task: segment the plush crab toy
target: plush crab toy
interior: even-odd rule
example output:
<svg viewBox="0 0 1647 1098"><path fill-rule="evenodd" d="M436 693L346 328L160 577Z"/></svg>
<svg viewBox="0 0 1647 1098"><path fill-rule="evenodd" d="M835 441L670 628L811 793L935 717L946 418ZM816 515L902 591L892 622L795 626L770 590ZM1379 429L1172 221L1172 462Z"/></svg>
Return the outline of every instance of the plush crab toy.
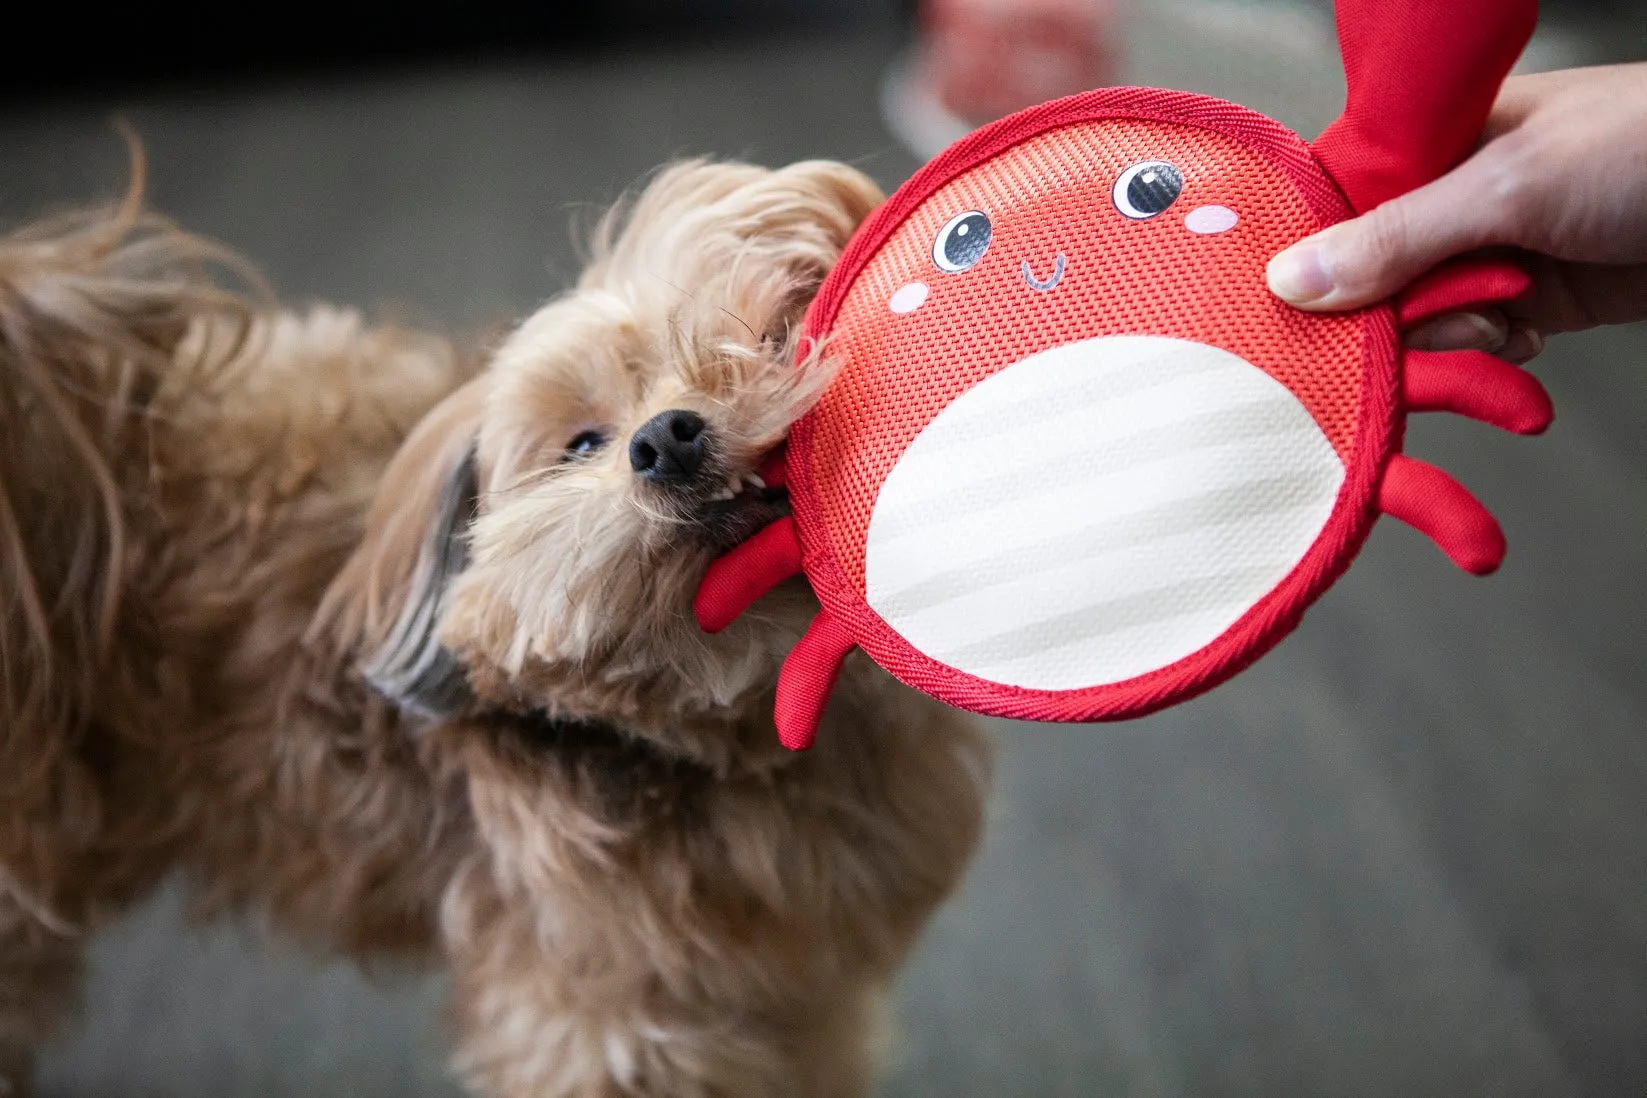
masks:
<svg viewBox="0 0 1647 1098"><path fill-rule="evenodd" d="M794 512L711 565L695 604L703 628L722 629L774 584L804 571L823 608L781 672L775 719L785 745L808 746L843 659L856 646L907 684L966 710L1030 720L1091 721L1140 716L1212 688L1272 648L1349 564L1382 512L1419 528L1462 568L1483 575L1499 565L1505 541L1492 515L1447 473L1400 453L1408 412L1448 410L1524 434L1541 432L1553 417L1547 394L1532 376L1486 353L1402 351L1399 332L1445 312L1519 296L1530 287L1525 273L1502 260L1460 260L1432 272L1395 299L1344 315L1304 314L1266 289L1266 261L1293 242L1439 176L1471 151L1501 82L1533 31L1537 0L1339 0L1337 18L1349 89L1345 114L1312 143L1252 110L1204 96L1144 88L1109 88L1048 103L983 127L926 165L860 228L809 310L804 331L840 369L816 407L794 425L781 466Z"/></svg>

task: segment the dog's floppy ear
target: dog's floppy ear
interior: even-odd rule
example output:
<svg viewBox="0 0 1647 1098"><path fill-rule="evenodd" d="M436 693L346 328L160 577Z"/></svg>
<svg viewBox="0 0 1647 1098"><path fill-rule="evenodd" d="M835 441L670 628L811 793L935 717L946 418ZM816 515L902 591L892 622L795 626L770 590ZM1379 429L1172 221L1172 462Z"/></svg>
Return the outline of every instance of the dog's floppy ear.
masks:
<svg viewBox="0 0 1647 1098"><path fill-rule="evenodd" d="M862 221L885 200L876 182L854 167L834 161L814 160L795 163L777 170L749 197L753 208L743 214L741 221L755 227L756 238L744 254L765 262L775 277L789 282L784 302L767 323L798 327L805 310Z"/></svg>
<svg viewBox="0 0 1647 1098"><path fill-rule="evenodd" d="M420 422L390 462L373 505L362 542L329 591L316 627L330 632L358 659L368 683L402 708L431 717L453 716L468 707L474 700L463 665L438 639L447 587L468 564L468 531L477 511L480 488L475 441L484 395L484 383L478 379L448 398Z"/></svg>
<svg viewBox="0 0 1647 1098"><path fill-rule="evenodd" d="M615 204L598 227L580 287L633 294L649 287L683 293L684 286L718 300L723 314L782 327L798 321L801 310L831 269L856 228L884 197L871 178L847 164L823 160L801 161L773 171L744 163L691 160L677 163L658 173L638 196Z"/></svg>
<svg viewBox="0 0 1647 1098"><path fill-rule="evenodd" d="M799 207L807 221L823 225L836 251L844 248L853 232L864 219L885 201L885 195L874 181L861 171L847 164L826 160L811 160L793 163L774 172L774 182L784 189L797 188L802 198Z"/></svg>
<svg viewBox="0 0 1647 1098"><path fill-rule="evenodd" d="M445 592L450 581L468 562L467 530L473 518L478 496L478 481L473 444L445 477L402 605L386 638L362 668L367 679L379 691L406 708L437 717L454 715L473 699L462 664L439 642L438 629Z"/></svg>

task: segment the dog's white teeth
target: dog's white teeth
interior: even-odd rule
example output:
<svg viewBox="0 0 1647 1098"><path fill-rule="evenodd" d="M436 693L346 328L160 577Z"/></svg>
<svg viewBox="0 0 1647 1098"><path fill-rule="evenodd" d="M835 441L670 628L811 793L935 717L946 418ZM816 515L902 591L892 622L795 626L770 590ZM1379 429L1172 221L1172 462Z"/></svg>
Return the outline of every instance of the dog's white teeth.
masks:
<svg viewBox="0 0 1647 1098"><path fill-rule="evenodd" d="M752 472L739 475L735 475L730 478L724 487L710 498L714 501L726 501L731 500L740 495L748 488L762 489L766 486L763 479Z"/></svg>

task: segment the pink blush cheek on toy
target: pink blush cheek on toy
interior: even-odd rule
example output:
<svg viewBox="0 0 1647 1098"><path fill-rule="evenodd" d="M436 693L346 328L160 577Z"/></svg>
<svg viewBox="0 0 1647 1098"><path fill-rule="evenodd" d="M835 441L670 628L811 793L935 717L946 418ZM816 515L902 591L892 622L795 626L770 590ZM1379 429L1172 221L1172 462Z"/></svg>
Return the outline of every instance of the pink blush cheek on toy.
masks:
<svg viewBox="0 0 1647 1098"><path fill-rule="evenodd" d="M927 300L930 295L930 289L925 282L915 281L902 286L889 297L889 307L891 312L898 315L906 315L920 308Z"/></svg>
<svg viewBox="0 0 1647 1098"><path fill-rule="evenodd" d="M1226 232L1235 227L1240 219L1235 211L1225 206L1212 204L1195 207L1184 219L1185 226L1190 232L1202 235L1212 235Z"/></svg>

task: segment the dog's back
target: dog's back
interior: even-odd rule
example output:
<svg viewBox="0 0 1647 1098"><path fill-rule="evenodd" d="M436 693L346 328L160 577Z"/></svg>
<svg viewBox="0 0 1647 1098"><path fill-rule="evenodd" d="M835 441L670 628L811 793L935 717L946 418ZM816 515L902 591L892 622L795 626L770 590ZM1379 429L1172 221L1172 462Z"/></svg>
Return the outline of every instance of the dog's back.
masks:
<svg viewBox="0 0 1647 1098"><path fill-rule="evenodd" d="M244 327L250 315L245 304L189 269L213 259L213 248L138 214L135 200L115 210L53 218L0 239L0 988L0 1094L10 1066L60 1007L73 976L76 940L98 915L147 883L138 858L111 855L111 829L142 830L162 842L160 798L128 797L110 784L155 790L141 744L153 737L174 687L160 672L162 653L148 618L124 582L141 551L130 505L138 481L145 476L146 413L173 370L176 349L200 315L218 317L226 332Z"/></svg>
<svg viewBox="0 0 1647 1098"><path fill-rule="evenodd" d="M246 328L251 316L244 299L217 288L194 268L216 259L215 248L141 215L132 201L116 210L56 217L0 239L0 733L0 861L10 878L13 901L75 924L85 905L71 879L98 872L89 864L106 823L106 782L93 773L88 755L125 765L116 743L146 739L166 688L158 669L160 646L125 581L145 549L131 505L149 471L145 455L154 434L149 416L157 394L175 373L176 350L202 317L214 317L226 335ZM67 859L78 865L71 874L61 872Z"/></svg>
<svg viewBox="0 0 1647 1098"><path fill-rule="evenodd" d="M353 546L382 466L417 419L459 382L460 366L444 340L365 328L354 314L331 310L287 315L266 304L255 277L229 252L140 211L137 188L117 207L44 220L0 239L0 1097L23 1076L22 1053L69 1004L79 941L88 930L155 883L201 823L199 797L180 796L175 771L207 746L215 713L268 714L281 676L271 670L295 651L322 590Z"/></svg>

